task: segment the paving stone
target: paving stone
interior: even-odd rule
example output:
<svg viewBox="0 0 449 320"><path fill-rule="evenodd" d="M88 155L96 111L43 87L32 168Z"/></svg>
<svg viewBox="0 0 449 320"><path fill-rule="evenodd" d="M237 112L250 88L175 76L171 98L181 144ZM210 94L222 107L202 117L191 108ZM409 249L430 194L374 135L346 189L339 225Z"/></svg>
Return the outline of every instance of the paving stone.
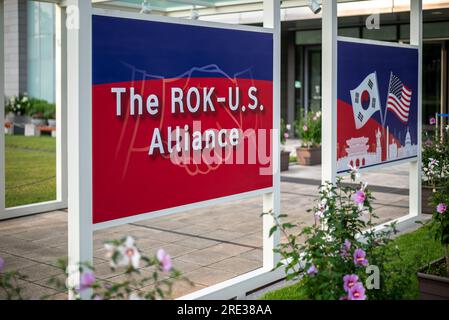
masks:
<svg viewBox="0 0 449 320"><path fill-rule="evenodd" d="M201 238L195 237L189 237L191 238L184 239L180 241L176 242L173 243L176 244L180 244L184 246L196 249L202 249L210 247L216 245L221 242L208 239Z"/></svg>
<svg viewBox="0 0 449 320"><path fill-rule="evenodd" d="M232 273L207 267L205 267L185 274L186 278L195 283L205 286L209 286L231 279L237 276L237 274Z"/></svg>
<svg viewBox="0 0 449 320"><path fill-rule="evenodd" d="M30 266L19 270L21 274L26 276L26 280L31 282L35 282L41 280L50 278L51 276L55 276L63 273L64 272L60 269L54 266L43 264L37 264Z"/></svg>
<svg viewBox="0 0 449 320"><path fill-rule="evenodd" d="M120 239L127 235L135 236L138 246L145 255L154 254L158 248L163 248L172 256L174 266L195 283L197 287L191 287L185 283L175 286L174 297L178 297L228 279L262 265L262 220L259 216L262 209L262 197L259 196L217 206L191 210L181 214L151 219L131 224L94 232L94 261L96 277L101 280L115 278L116 282L123 277L124 270L111 270L105 254L104 241ZM60 270L51 266L58 258L67 255L67 214L66 209L52 212L5 221L0 221L0 255L6 260L6 270L21 269L31 276L32 282L25 281L28 291L47 292L52 295L49 299L66 299L66 293L59 293L45 283L52 276L63 277ZM317 195L317 188L320 182L320 166L311 167L294 166L282 176L299 177L313 180L315 184L303 184L288 182L281 182L281 211L290 215L286 220L311 225L314 221L313 215L305 210L312 208ZM381 222L390 220L408 213L408 196L389 192L373 192L376 198L374 205ZM371 184L384 184L388 187L408 188L407 167L400 167L382 169L381 173L368 172L362 176Z"/></svg>
<svg viewBox="0 0 449 320"><path fill-rule="evenodd" d="M198 250L179 257L178 256L178 260L186 262L195 263L204 266L223 260L231 256L231 254L224 252L219 252L215 251L210 248Z"/></svg>
<svg viewBox="0 0 449 320"><path fill-rule="evenodd" d="M262 267L262 263L258 261L250 260L237 257L232 257L227 259L226 259L216 263L209 265L208 268L218 269L229 272L235 274L243 274L248 272Z"/></svg>

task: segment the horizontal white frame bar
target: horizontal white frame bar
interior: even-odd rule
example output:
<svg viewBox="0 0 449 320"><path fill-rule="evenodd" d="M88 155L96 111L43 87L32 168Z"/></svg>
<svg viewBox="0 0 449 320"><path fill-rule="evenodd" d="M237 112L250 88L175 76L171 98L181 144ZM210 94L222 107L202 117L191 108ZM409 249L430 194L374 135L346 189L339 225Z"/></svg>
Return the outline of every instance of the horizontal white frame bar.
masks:
<svg viewBox="0 0 449 320"><path fill-rule="evenodd" d="M195 20L176 18L171 17L148 14L142 14L130 12L121 12L113 10L94 8L92 11L92 15L104 16L109 17L123 18L146 21L155 22L159 22L176 24L203 27L216 28L229 30L233 30L255 32L273 34L273 29L269 28L253 26L242 25L221 23L217 22L211 22L199 20Z"/></svg>
<svg viewBox="0 0 449 320"><path fill-rule="evenodd" d="M274 282L282 280L286 277L285 268L283 267L273 270L269 270L262 268L246 273L236 277L189 294L176 299L177 300L227 300L236 298L239 299L244 298L248 292L250 292ZM236 291L240 293L240 295L236 295Z"/></svg>
<svg viewBox="0 0 449 320"><path fill-rule="evenodd" d="M348 37L338 36L336 41L341 41L348 42L364 44L378 45L390 47L397 47L409 49L413 49L418 50L419 46L402 43L395 42L391 42L375 40L363 39Z"/></svg>
<svg viewBox="0 0 449 320"><path fill-rule="evenodd" d="M367 167L362 167L358 168L359 172L367 172L371 171L375 169L379 169L396 166L408 163L416 162L418 159L417 155L414 157L405 159L401 159L379 164L378 165L374 165ZM344 176L349 174L349 167L348 170L344 171L337 172L337 176Z"/></svg>
<svg viewBox="0 0 449 320"><path fill-rule="evenodd" d="M21 206L16 207L6 208L2 215L0 217L0 221L3 220L22 217L23 216L36 214L46 212L57 210L66 209L67 207L67 202L63 201L55 200L56 201L51 201Z"/></svg>
<svg viewBox="0 0 449 320"><path fill-rule="evenodd" d="M222 299L244 298L244 296L236 296L234 292L242 292L247 293L258 289L268 284L282 280L286 277L285 270L285 266L274 270L268 270L264 268L260 268L255 270L206 288L199 290L176 299L177 300L213 300ZM399 229L404 224L410 223L413 220L419 218L412 214L408 214L406 215L378 225L372 229L377 232L384 230L389 227L392 223L396 222ZM282 260L285 265L287 260Z"/></svg>
<svg viewBox="0 0 449 320"><path fill-rule="evenodd" d="M141 221L175 214L195 209L203 208L208 206L224 204L231 201L242 200L253 197L262 195L273 191L272 187L268 188L232 195L223 197L194 203L156 211L144 213L132 216L109 221L93 224L93 230L95 231L103 229Z"/></svg>
<svg viewBox="0 0 449 320"><path fill-rule="evenodd" d="M413 220L417 221L419 218L419 217L411 213L408 213L408 214L392 220L390 221L385 222L375 226L373 229L374 231L379 232L377 231L382 231L389 227L392 223L396 223L397 225L395 226L399 227L403 224L411 222Z"/></svg>

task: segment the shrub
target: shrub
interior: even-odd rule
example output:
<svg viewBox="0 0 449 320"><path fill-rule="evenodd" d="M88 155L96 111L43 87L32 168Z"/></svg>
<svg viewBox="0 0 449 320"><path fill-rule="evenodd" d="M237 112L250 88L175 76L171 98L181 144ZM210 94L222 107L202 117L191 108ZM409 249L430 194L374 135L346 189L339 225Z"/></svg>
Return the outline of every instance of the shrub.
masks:
<svg viewBox="0 0 449 320"><path fill-rule="evenodd" d="M5 99L5 111L13 113L15 115L20 116L24 116L29 115L31 107L30 100L26 92L17 96L13 96Z"/></svg>
<svg viewBox="0 0 449 320"><path fill-rule="evenodd" d="M285 122L283 118L281 118L280 125L280 138L281 144L285 144L286 140L287 139L289 138L289 134L288 132L290 129L290 124L285 124Z"/></svg>
<svg viewBox="0 0 449 320"><path fill-rule="evenodd" d="M436 130L433 132L425 135L424 139L422 156L423 184L433 187L434 190L439 187L445 184L449 175L449 157L447 156L449 153L449 137L448 130L444 130L442 135Z"/></svg>
<svg viewBox="0 0 449 320"><path fill-rule="evenodd" d="M33 98L31 98L30 101L31 106L30 107L30 114L33 118L50 119L54 119L55 112L56 106L55 108L55 104L50 103L45 100Z"/></svg>
<svg viewBox="0 0 449 320"><path fill-rule="evenodd" d="M313 147L321 145L321 112L319 111L315 113L309 112L306 117L301 120L296 121L295 126L297 135L302 141L302 146L307 147Z"/></svg>
<svg viewBox="0 0 449 320"><path fill-rule="evenodd" d="M396 299L403 298L403 293L410 284L411 279L407 276L411 271L405 266L398 264L389 265L389 262L400 257L400 253L396 247L388 246L392 236L396 231L394 223L383 231L375 232L373 220L377 218L371 204L373 197L366 184L360 181L356 187L343 185L342 178L338 178L335 185L328 183L321 186L317 203L313 210L315 222L312 226L301 228L296 224L280 221L288 216L284 215L275 218L276 223L271 230L271 234L279 229L287 239L286 243L281 243L275 250L285 261L278 263L277 268L285 267L287 280L300 280L301 294L309 299L332 299L353 300L376 299ZM351 179L354 183L359 175L356 168L352 168ZM293 231L300 228L299 234ZM302 243L300 239L305 239Z"/></svg>
<svg viewBox="0 0 449 320"><path fill-rule="evenodd" d="M81 281L77 286L69 284L67 280L61 280L56 277L50 279L48 283L63 291L71 291L78 300L82 293L90 289L92 293L89 299L98 300L152 300L170 298L173 284L180 280L192 283L187 279L182 277L180 272L173 268L170 256L163 249L159 249L156 255L152 257L143 256L137 247L133 238L129 236L120 240L114 240L105 244L106 254L112 270L121 269L125 271L124 280L112 283L103 283L95 277L95 269L89 264L81 263L73 268L68 267L66 258L59 260L58 264L65 273L68 280L71 275L79 274ZM0 256L0 289L6 293L7 300L23 300L22 289L19 284L19 280L27 278L16 271L4 272L4 261ZM142 267L152 271L150 276L142 276L141 269ZM144 287L150 288L145 290L136 291L136 289Z"/></svg>

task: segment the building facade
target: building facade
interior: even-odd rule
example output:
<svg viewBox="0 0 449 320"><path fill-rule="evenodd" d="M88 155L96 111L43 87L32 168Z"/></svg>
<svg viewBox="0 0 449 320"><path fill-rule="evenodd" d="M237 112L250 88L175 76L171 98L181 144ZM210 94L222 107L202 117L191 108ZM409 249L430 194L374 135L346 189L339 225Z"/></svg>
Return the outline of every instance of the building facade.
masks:
<svg viewBox="0 0 449 320"><path fill-rule="evenodd" d="M30 0L5 0L5 94L9 96L25 92L32 96L54 102L55 96L55 11L54 4ZM315 15L305 6L300 7L290 6L291 1L282 1L284 9L282 13L281 58L282 63L281 78L281 114L286 123L291 124L309 111L318 111L321 107L321 22L320 15ZM449 84L448 78L449 20L449 1L424 0L423 53L423 121L425 125L436 112L447 113ZM387 5L381 7L376 5L387 1L351 1L339 4L338 34L344 36L407 43L409 39L409 9L404 7L401 0L391 2L391 8ZM238 21L230 15L204 17L208 20L224 22L256 24L260 23L261 17L253 14L248 21L242 21L243 14L238 14ZM380 12L380 29L368 29L365 24L367 16L376 11Z"/></svg>
<svg viewBox="0 0 449 320"><path fill-rule="evenodd" d="M55 9L54 4L29 0L4 0L5 19L4 23L5 37L5 94L7 97L27 93L33 97L44 99L50 102L54 102L55 98Z"/></svg>
<svg viewBox="0 0 449 320"><path fill-rule="evenodd" d="M282 21L282 116L287 123L292 123L297 119L302 117L309 111L317 111L321 109L321 19L317 18L298 21ZM423 30L423 124L428 124L429 118L434 117L436 113L448 113L448 96L449 86L448 75L449 23L449 8L435 6L432 10L425 10L423 14L424 23ZM408 43L409 41L409 12L379 14L379 29L367 29L366 22L368 15L339 17L338 22L339 27L338 35L357 38Z"/></svg>

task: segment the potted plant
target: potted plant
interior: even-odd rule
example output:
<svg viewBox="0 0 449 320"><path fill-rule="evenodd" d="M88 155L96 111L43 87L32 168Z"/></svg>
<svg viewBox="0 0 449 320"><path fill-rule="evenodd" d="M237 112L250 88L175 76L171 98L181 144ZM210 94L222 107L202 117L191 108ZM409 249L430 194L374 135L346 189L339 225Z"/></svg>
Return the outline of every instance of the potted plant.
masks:
<svg viewBox="0 0 449 320"><path fill-rule="evenodd" d="M289 168L290 152L284 149L284 147L281 147L280 164L281 171L287 171ZM284 146L289 136L288 132L289 128L289 127L288 123L286 126L284 119L281 119L281 128L280 132L281 136L280 135L281 144Z"/></svg>
<svg viewBox="0 0 449 320"><path fill-rule="evenodd" d="M36 99L30 99L30 115L32 118L31 122L36 126L45 126L47 123L46 115L48 103L44 100Z"/></svg>
<svg viewBox="0 0 449 320"><path fill-rule="evenodd" d="M449 175L449 159L447 156L449 153L449 138L447 130L445 130L442 135L435 131L430 135L426 134L423 145L422 160L422 169L423 173L422 188L422 213L432 214L434 211L434 206L429 203L431 195L442 188Z"/></svg>
<svg viewBox="0 0 449 320"><path fill-rule="evenodd" d="M320 111L313 113L308 113L301 121L297 121L296 126L296 130L298 135L301 140L301 146L296 149L297 157L298 164L303 165L316 165L321 163L321 112Z"/></svg>
<svg viewBox="0 0 449 320"><path fill-rule="evenodd" d="M442 187L431 194L431 202L434 206L432 218L428 223L431 232L435 239L443 245L444 249L444 257L432 262L420 269L417 275L418 277L420 296L423 299L449 299L449 210L448 206L449 202L449 183L447 180Z"/></svg>
<svg viewBox="0 0 449 320"><path fill-rule="evenodd" d="M11 123L11 128L12 134L24 134L25 130L25 125L31 121L29 116L30 108L30 102L28 97L26 93L17 96L13 96L6 99L5 104L6 118L6 122Z"/></svg>
<svg viewBox="0 0 449 320"><path fill-rule="evenodd" d="M30 101L26 93L17 96L13 96L6 99L5 104L5 110L8 115L7 116L8 120L13 123L22 125L30 122L29 114L30 110Z"/></svg>

